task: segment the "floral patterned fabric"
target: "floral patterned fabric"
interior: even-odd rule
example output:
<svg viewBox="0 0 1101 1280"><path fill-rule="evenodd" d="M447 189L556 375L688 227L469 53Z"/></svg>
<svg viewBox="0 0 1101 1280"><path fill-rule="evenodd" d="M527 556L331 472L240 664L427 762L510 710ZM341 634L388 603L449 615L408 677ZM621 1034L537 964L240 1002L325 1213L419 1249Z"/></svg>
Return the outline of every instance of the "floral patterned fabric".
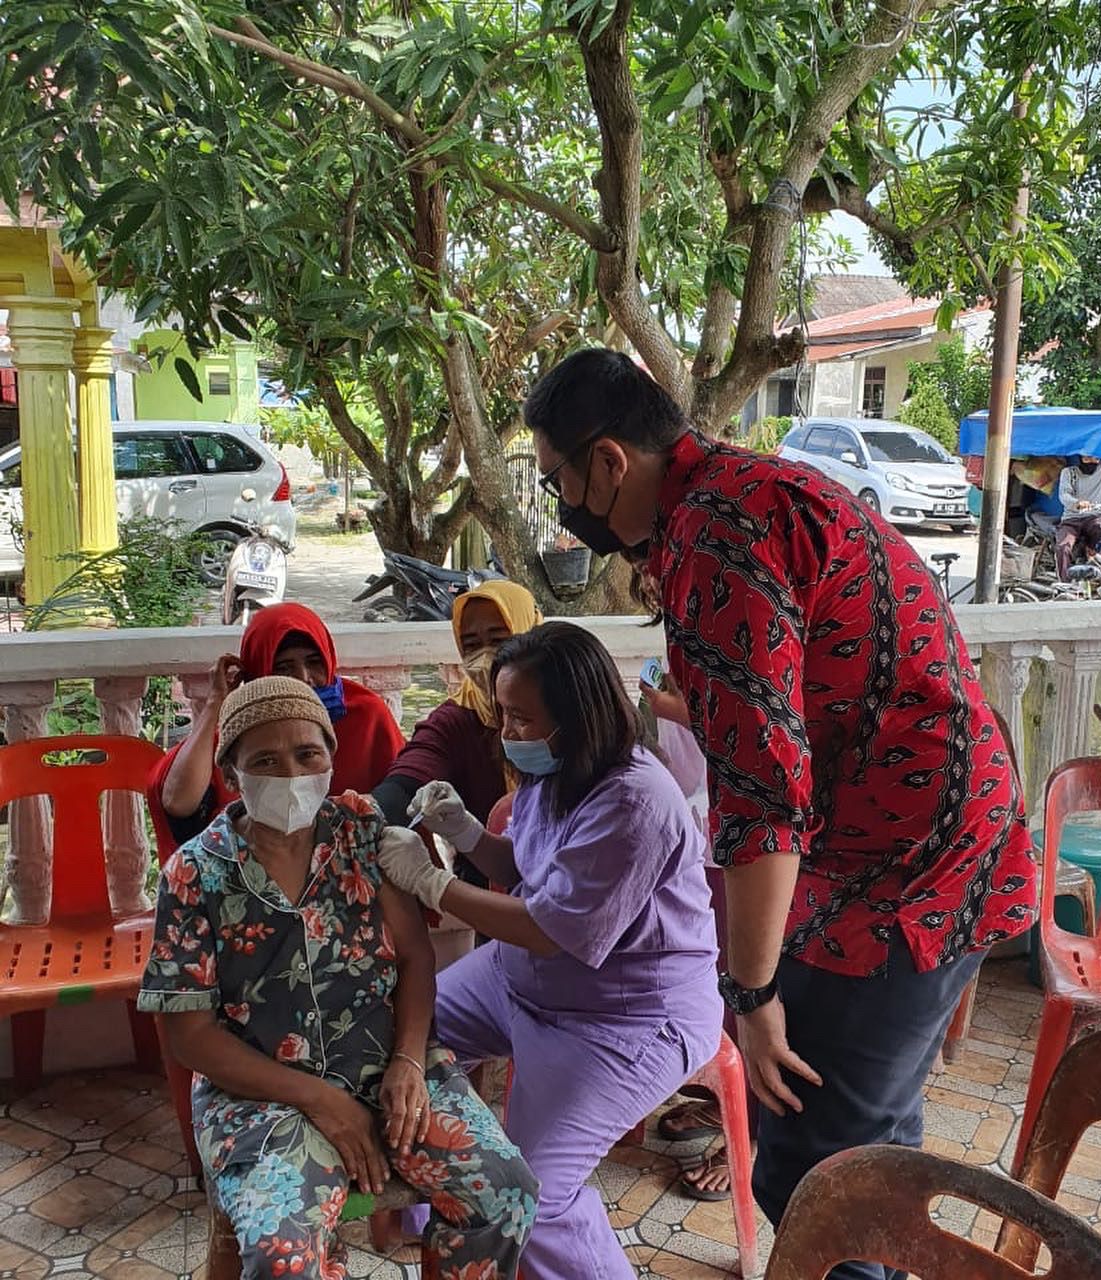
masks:
<svg viewBox="0 0 1101 1280"><path fill-rule="evenodd" d="M243 810L237 802L173 855L162 872L154 945L137 1004L146 1012L165 1013L210 1009L224 1028L269 1057L351 1091L373 1110L395 1038L392 1000L398 970L379 901L378 839L383 822L367 800L348 792L338 802L326 801L317 819L310 875L298 903L291 904L232 827ZM282 1104L236 1098L197 1075L192 1098L196 1140L214 1194L235 1225L245 1277L296 1275L311 1280L337 1280L345 1274L334 1235L349 1183L336 1149L298 1110ZM432 1120L426 1140L405 1157L392 1157L393 1169L430 1199L432 1208L426 1241L446 1280L513 1276L536 1211L537 1181L445 1048L429 1045L427 1080Z"/></svg>

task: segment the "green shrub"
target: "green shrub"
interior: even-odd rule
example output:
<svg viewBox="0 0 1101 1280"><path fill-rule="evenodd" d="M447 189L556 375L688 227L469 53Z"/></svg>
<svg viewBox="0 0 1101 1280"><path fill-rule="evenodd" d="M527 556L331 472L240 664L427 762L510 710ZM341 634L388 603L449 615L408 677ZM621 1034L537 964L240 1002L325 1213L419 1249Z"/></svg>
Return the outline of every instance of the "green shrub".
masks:
<svg viewBox="0 0 1101 1280"><path fill-rule="evenodd" d="M958 452L959 424L950 410L941 389L933 381L922 381L897 412L897 420L922 430L936 439L952 454Z"/></svg>

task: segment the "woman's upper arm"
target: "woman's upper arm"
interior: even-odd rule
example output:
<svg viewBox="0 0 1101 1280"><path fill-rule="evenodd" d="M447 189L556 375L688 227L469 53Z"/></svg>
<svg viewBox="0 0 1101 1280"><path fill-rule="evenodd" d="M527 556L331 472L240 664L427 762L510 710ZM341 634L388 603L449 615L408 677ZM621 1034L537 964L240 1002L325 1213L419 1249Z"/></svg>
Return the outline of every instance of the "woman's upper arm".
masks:
<svg viewBox="0 0 1101 1280"><path fill-rule="evenodd" d="M387 881L382 881L379 892L383 918L390 935L399 964L408 960L430 960L434 970L434 954L427 926L419 903L410 895L398 889Z"/></svg>

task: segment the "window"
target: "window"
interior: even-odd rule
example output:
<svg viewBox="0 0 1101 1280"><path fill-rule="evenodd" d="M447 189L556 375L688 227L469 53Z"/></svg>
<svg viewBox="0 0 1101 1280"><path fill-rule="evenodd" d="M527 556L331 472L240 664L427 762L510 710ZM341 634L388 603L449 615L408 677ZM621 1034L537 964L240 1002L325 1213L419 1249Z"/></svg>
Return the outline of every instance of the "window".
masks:
<svg viewBox="0 0 1101 1280"><path fill-rule="evenodd" d="M191 444L199 460L200 470L213 473L250 472L259 469L262 463L261 457L236 437L225 434L202 433L190 437Z"/></svg>
<svg viewBox="0 0 1101 1280"><path fill-rule="evenodd" d="M872 458L877 461L899 463L914 462L944 464L952 460L947 451L932 437L916 429L905 431L873 430L861 432Z"/></svg>
<svg viewBox="0 0 1101 1280"><path fill-rule="evenodd" d="M875 418L883 418L885 408L886 367L882 366L865 367L863 390L862 413L864 417Z"/></svg>
<svg viewBox="0 0 1101 1280"><path fill-rule="evenodd" d="M0 470L0 489L16 489L21 488L21 461L17 460Z"/></svg>
<svg viewBox="0 0 1101 1280"><path fill-rule="evenodd" d="M830 450L832 457L840 460L843 453L850 452L855 455L858 461L862 458L862 451L857 441L850 431L838 430Z"/></svg>
<svg viewBox="0 0 1101 1280"><path fill-rule="evenodd" d="M800 450L804 449L804 444L806 433L806 428L802 427L796 427L789 432L782 442L783 445L789 448Z"/></svg>
<svg viewBox="0 0 1101 1280"><path fill-rule="evenodd" d="M116 478L122 480L188 474L194 470L182 438L177 435L143 434L133 435L115 435L113 445Z"/></svg>
<svg viewBox="0 0 1101 1280"><path fill-rule="evenodd" d="M207 376L209 394L213 395L230 396L230 377L228 371L216 371L210 370Z"/></svg>
<svg viewBox="0 0 1101 1280"><path fill-rule="evenodd" d="M830 454L835 431L834 427L814 427L808 431L803 451L808 453L824 455Z"/></svg>

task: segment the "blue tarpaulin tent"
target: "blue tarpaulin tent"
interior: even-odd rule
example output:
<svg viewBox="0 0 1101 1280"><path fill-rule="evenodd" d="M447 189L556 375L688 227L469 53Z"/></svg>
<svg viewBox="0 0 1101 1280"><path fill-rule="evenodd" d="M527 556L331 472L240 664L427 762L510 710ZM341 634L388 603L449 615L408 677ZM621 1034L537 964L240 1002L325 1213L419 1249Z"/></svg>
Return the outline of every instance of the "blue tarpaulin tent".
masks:
<svg viewBox="0 0 1101 1280"><path fill-rule="evenodd" d="M1010 452L1012 457L1067 456L1079 454L1101 456L1101 410L1080 410L1068 408L1039 406L1013 410ZM959 451L960 456L985 455L987 411L968 415L961 423Z"/></svg>

